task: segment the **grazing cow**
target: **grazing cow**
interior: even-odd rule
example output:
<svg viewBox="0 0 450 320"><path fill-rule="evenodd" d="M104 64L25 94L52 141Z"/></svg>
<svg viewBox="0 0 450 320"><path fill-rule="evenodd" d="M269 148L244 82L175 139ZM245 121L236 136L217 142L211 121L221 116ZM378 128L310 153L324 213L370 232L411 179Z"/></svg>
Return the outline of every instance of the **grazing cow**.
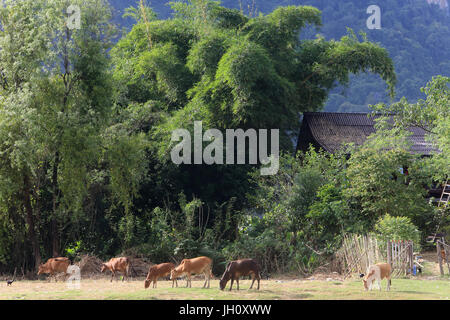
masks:
<svg viewBox="0 0 450 320"><path fill-rule="evenodd" d="M49 279L50 281L52 276L55 276L55 282L57 282L56 274L59 273L63 272L66 276L67 269L70 264L70 260L68 258L64 257L59 257L55 258L52 258L48 259L46 263L44 264L39 265L38 273L36 274L40 275L45 273L46 274L51 274Z"/></svg>
<svg viewBox="0 0 450 320"><path fill-rule="evenodd" d="M361 274L360 277L363 277L363 281L366 292L368 290L372 290L373 281L377 280L377 284L380 291L381 291L381 282L385 277L387 280L387 291L391 290L390 289L391 281L391 272L392 270L390 264L386 263L377 263L379 264L369 266L367 270L367 275Z"/></svg>
<svg viewBox="0 0 450 320"><path fill-rule="evenodd" d="M113 278L115 278L115 274L119 271L123 273L124 275L122 281L124 281L126 276L128 282L128 276L131 265L131 264L130 260L126 257L121 257L117 258L111 258L108 263L103 263L101 269L102 274L105 270L110 270L112 274L110 282L112 282Z"/></svg>
<svg viewBox="0 0 450 320"><path fill-rule="evenodd" d="M145 288L148 288L151 282L153 282L153 288L157 288L157 282L158 278L164 277L168 276L175 267L176 266L172 263L164 263L156 265L155 265L149 268L149 271L147 277L145 281ZM176 287L178 287L177 280L175 277L173 280L172 278L172 289L174 286L174 282L176 285Z"/></svg>
<svg viewBox="0 0 450 320"><path fill-rule="evenodd" d="M187 275L187 282L186 287L191 287L191 274L199 274L203 273L205 276L205 282L202 288L205 288L207 282L210 289L210 279L212 276L212 260L207 257L203 256L191 259L183 259L180 265L173 269L170 274L170 279L172 280L178 277L183 275Z"/></svg>
<svg viewBox="0 0 450 320"><path fill-rule="evenodd" d="M224 290L228 282L231 278L230 291L232 290L233 281L236 280L237 284L237 290L239 290L239 277L244 276L251 275L252 279L251 285L249 289L252 289L253 285L256 279L258 281L258 285L257 290L259 290L260 286L260 270L255 260L251 259L243 259L229 262L223 275L220 281L220 289Z"/></svg>

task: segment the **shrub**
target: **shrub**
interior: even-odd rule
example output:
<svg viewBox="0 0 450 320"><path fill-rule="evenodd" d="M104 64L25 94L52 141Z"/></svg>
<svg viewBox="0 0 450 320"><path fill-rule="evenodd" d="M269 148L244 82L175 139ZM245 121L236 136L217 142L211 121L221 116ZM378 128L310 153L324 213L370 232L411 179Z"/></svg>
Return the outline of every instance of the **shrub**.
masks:
<svg viewBox="0 0 450 320"><path fill-rule="evenodd" d="M408 217L393 217L387 214L379 219L375 226L375 232L377 237L383 244L390 240L412 240L416 246L420 246L420 233L415 225L411 221Z"/></svg>

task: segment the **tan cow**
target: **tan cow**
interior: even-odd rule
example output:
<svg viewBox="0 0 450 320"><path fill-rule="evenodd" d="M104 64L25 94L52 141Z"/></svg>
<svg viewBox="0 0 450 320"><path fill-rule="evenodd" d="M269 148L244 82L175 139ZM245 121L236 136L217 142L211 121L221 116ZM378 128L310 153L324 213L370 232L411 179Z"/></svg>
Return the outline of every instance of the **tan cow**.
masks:
<svg viewBox="0 0 450 320"><path fill-rule="evenodd" d="M126 276L128 282L128 277L129 271L131 264L130 260L126 257L119 257L117 258L111 258L107 263L103 263L101 269L102 274L105 270L110 270L112 274L111 277L111 283L115 276L116 272L121 272L125 275L124 276L121 281L124 281Z"/></svg>
<svg viewBox="0 0 450 320"><path fill-rule="evenodd" d="M51 282L51 277L55 275L55 282L57 282L56 274L59 273L63 272L66 276L67 269L70 264L70 260L68 258L64 257L58 257L56 258L52 258L48 259L46 263L44 264L39 265L38 274L37 272L38 275L45 274L50 274L49 282L50 280Z"/></svg>
<svg viewBox="0 0 450 320"><path fill-rule="evenodd" d="M203 256L191 259L184 259L176 268L171 271L170 279L172 280L178 277L183 275L187 275L187 282L186 287L191 287L191 274L199 274L203 273L205 276L205 282L202 288L205 288L207 282L210 289L210 279L212 275L212 260L207 257Z"/></svg>
<svg viewBox="0 0 450 320"><path fill-rule="evenodd" d="M149 271L147 277L145 281L145 288L148 288L151 282L153 282L153 288L157 288L157 282L158 278L164 277L168 276L175 267L176 266L172 263L164 263L156 265L155 265L149 268ZM176 285L177 288L178 286L177 281L175 277L173 280L172 278L172 289L174 286L174 282Z"/></svg>
<svg viewBox="0 0 450 320"><path fill-rule="evenodd" d="M379 264L369 266L367 270L367 275L362 274L364 286L365 290L372 290L373 281L377 280L377 284L380 291L381 289L381 282L385 277L387 280L387 291L391 290L390 289L391 281L391 275L392 269L389 263L377 263Z"/></svg>

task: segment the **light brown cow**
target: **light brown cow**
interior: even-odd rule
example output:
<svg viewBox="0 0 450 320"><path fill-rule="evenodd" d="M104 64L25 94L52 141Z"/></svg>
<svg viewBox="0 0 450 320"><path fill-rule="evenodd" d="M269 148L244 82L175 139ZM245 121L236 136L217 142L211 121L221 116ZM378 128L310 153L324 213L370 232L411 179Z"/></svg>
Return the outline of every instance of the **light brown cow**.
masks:
<svg viewBox="0 0 450 320"><path fill-rule="evenodd" d="M392 269L390 264L386 263L377 263L379 264L369 266L367 270L367 275L362 274L364 286L365 290L372 290L373 281L377 280L377 284L380 291L381 289L381 282L385 277L387 280L387 291L391 290L390 289L391 281L391 275Z"/></svg>
<svg viewBox="0 0 450 320"><path fill-rule="evenodd" d="M208 288L210 288L210 279L212 276L212 260L207 257L204 256L191 259L184 259L176 268L171 271L170 279L172 280L178 277L183 275L187 275L187 282L186 287L191 287L191 274L199 274L203 273L205 276L205 282L202 288L206 288L206 283L208 283Z"/></svg>
<svg viewBox="0 0 450 320"><path fill-rule="evenodd" d="M124 281L126 276L128 282L128 277L129 271L131 264L130 260L126 257L119 257L117 258L111 258L107 263L103 263L101 269L102 274L105 270L110 270L112 274L111 277L111 281L110 279L111 283L114 277L115 279L116 272L121 271L124 275L124 276L121 281Z"/></svg>
<svg viewBox="0 0 450 320"><path fill-rule="evenodd" d="M55 275L55 282L57 282L56 274L59 273L63 272L66 276L67 269L70 264L70 260L68 258L64 257L58 257L56 258L52 258L48 259L46 263L44 264L39 265L38 274L37 272L38 275L45 274L50 274L49 282L50 280L51 282L51 277Z"/></svg>
<svg viewBox="0 0 450 320"><path fill-rule="evenodd" d="M156 265L155 265L149 268L149 271L147 277L145 281L145 288L148 288L151 282L153 282L153 288L157 288L157 282L158 278L164 277L168 276L175 267L176 266L172 263L164 263ZM177 288L178 286L177 281L175 277L173 280L172 278L172 289L174 286L174 282L176 285Z"/></svg>

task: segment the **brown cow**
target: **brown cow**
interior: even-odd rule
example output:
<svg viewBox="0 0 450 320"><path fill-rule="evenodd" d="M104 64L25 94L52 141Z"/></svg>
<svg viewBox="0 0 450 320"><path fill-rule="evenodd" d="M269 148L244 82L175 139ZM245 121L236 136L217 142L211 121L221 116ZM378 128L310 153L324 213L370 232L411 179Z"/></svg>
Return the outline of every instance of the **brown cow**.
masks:
<svg viewBox="0 0 450 320"><path fill-rule="evenodd" d="M66 276L67 269L70 264L70 260L68 258L64 257L59 257L55 258L52 258L48 259L46 263L44 264L39 265L38 273L36 274L40 275L45 273L46 274L51 274L49 279L50 281L52 276L55 276L55 282L57 282L56 274L59 273L63 272Z"/></svg>
<svg viewBox="0 0 450 320"><path fill-rule="evenodd" d="M111 258L108 263L103 263L101 269L102 274L105 270L110 270L112 274L111 279L111 283L115 276L116 272L121 271L124 275L124 276L121 281L124 281L126 276L128 282L128 275L131 264L130 260L126 257L119 257L117 258Z"/></svg>
<svg viewBox="0 0 450 320"><path fill-rule="evenodd" d="M220 289L223 290L226 286L227 283L231 278L230 291L232 290L233 281L236 280L237 284L237 290L239 290L239 277L244 276L251 275L252 279L251 285L249 289L252 289L253 285L256 279L258 281L258 285L257 289L259 290L260 286L260 274L259 267L254 259L242 259L238 260L229 262L223 275L220 281Z"/></svg>
<svg viewBox="0 0 450 320"><path fill-rule="evenodd" d="M211 272L212 264L212 260L207 257L204 256L191 259L183 259L180 265L175 268L171 271L170 278L172 280L178 277L183 275L187 275L187 282L186 287L191 287L191 274L199 274L203 273L205 276L205 282L202 288L205 288L207 282L210 289L210 279L212 275L212 270Z"/></svg>
<svg viewBox="0 0 450 320"><path fill-rule="evenodd" d="M173 263L163 263L161 264L155 265L149 268L149 271L147 277L145 281L145 288L148 288L151 282L153 282L153 288L157 288L157 282L158 278L165 277L169 275L171 271L176 267ZM178 286L177 281L175 277L173 280L172 278L172 289L174 286L174 282L176 285L177 288Z"/></svg>

